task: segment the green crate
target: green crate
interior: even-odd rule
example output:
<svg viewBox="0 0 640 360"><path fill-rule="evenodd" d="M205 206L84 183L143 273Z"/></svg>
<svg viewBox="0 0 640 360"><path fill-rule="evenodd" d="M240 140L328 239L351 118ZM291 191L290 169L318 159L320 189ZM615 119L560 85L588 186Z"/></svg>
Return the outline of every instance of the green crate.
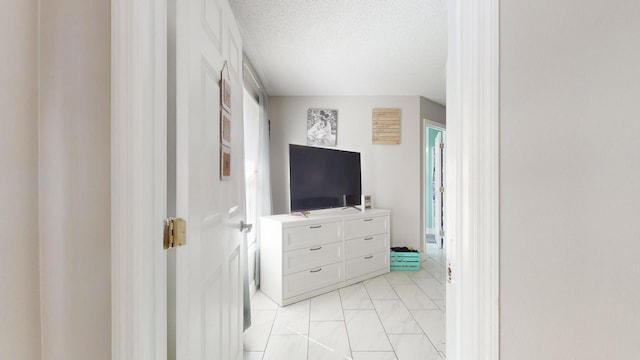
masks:
<svg viewBox="0 0 640 360"><path fill-rule="evenodd" d="M390 271L419 271L421 262L420 261L420 252L395 252L391 251L390 254Z"/></svg>

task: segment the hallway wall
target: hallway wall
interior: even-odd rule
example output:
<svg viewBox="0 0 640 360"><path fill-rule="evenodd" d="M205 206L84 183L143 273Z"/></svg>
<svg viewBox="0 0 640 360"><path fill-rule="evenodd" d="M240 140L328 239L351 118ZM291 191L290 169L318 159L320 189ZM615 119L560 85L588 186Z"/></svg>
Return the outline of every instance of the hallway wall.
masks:
<svg viewBox="0 0 640 360"><path fill-rule="evenodd" d="M38 2L34 0L4 1L0 3L0 77L0 117L2 125L0 132L0 168L2 172L0 179L0 227L3 233L0 254L0 359L40 360L40 311L38 237L38 181L37 38Z"/></svg>
<svg viewBox="0 0 640 360"><path fill-rule="evenodd" d="M502 360L638 359L638 330L640 326L640 268L637 263L640 252L640 120L640 49L637 38L640 33L640 3L636 1L561 1L545 0L530 2L506 0L500 2L500 350Z"/></svg>
<svg viewBox="0 0 640 360"><path fill-rule="evenodd" d="M44 360L111 360L111 325L110 228L110 179L110 81L110 21L111 1L40 0L40 97L39 101L40 165L40 242L42 321L42 351Z"/></svg>

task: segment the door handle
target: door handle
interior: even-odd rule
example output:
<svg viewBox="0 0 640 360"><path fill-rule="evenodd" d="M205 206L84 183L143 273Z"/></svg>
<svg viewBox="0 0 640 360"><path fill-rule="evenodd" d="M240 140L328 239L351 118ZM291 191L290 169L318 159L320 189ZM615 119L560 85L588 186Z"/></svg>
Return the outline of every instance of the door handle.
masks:
<svg viewBox="0 0 640 360"><path fill-rule="evenodd" d="M251 232L253 225L254 224L248 224L241 220L240 223L240 232L248 233Z"/></svg>

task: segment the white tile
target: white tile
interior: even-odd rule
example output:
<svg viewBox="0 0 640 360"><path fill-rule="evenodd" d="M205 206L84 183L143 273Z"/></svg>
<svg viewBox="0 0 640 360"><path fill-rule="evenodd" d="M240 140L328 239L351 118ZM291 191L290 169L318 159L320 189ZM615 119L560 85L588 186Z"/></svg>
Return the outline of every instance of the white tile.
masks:
<svg viewBox="0 0 640 360"><path fill-rule="evenodd" d="M344 321L324 321L320 322L311 322L309 334L309 347L308 360L324 360L349 359L351 355L349 342Z"/></svg>
<svg viewBox="0 0 640 360"><path fill-rule="evenodd" d="M244 332L243 339L243 347L245 351L254 351L261 352L265 350L276 314L277 311L273 310L258 310L256 311L252 311L252 325Z"/></svg>
<svg viewBox="0 0 640 360"><path fill-rule="evenodd" d="M265 294L258 290L251 298L250 302L252 310L277 310L279 306L273 301L265 295Z"/></svg>
<svg viewBox="0 0 640 360"><path fill-rule="evenodd" d="M384 275L385 279L392 285L402 285L411 284L413 283L411 279L406 273L405 271L392 271Z"/></svg>
<svg viewBox="0 0 640 360"><path fill-rule="evenodd" d="M389 335L389 338L392 344L398 360L441 360L440 355L429 341L424 335Z"/></svg>
<svg viewBox="0 0 640 360"><path fill-rule="evenodd" d="M444 285L446 284L446 275L443 271L443 273L432 273L431 276L439 282Z"/></svg>
<svg viewBox="0 0 640 360"><path fill-rule="evenodd" d="M271 333L276 335L295 334L308 334L310 310L310 300L305 300L278 309L277 313Z"/></svg>
<svg viewBox="0 0 640 360"><path fill-rule="evenodd" d="M429 259L423 263L423 269L428 272L431 273L440 273L445 271L445 267L441 264L431 259Z"/></svg>
<svg viewBox="0 0 640 360"><path fill-rule="evenodd" d="M439 309L426 295L417 285L413 284L411 285L393 285L394 289L404 303L408 309Z"/></svg>
<svg viewBox="0 0 640 360"><path fill-rule="evenodd" d="M442 300L446 299L446 294L445 285L433 278L422 278L418 279L414 279L414 281L421 290L432 300Z"/></svg>
<svg viewBox="0 0 640 360"><path fill-rule="evenodd" d="M426 253L427 257L438 258L446 259L446 249L441 249L439 245L435 243L428 243L426 246Z"/></svg>
<svg viewBox="0 0 640 360"><path fill-rule="evenodd" d="M418 323L431 342L436 348L439 351L446 352L446 344L445 340L446 336L446 321L445 312L438 310L412 310L411 312Z"/></svg>
<svg viewBox="0 0 640 360"><path fill-rule="evenodd" d="M441 311L445 311L446 313L446 300L434 300L433 302L436 304Z"/></svg>
<svg viewBox="0 0 640 360"><path fill-rule="evenodd" d="M353 352L353 360L397 360L395 353L391 352Z"/></svg>
<svg viewBox="0 0 640 360"><path fill-rule="evenodd" d="M365 281L363 281L370 298L373 299L398 299L397 295L384 276L379 276Z"/></svg>
<svg viewBox="0 0 640 360"><path fill-rule="evenodd" d="M310 321L321 321L344 320L343 312L340 297L338 291L333 291L310 299Z"/></svg>
<svg viewBox="0 0 640 360"><path fill-rule="evenodd" d="M262 360L263 358L264 353L262 352L244 352L243 356L243 360Z"/></svg>
<svg viewBox="0 0 640 360"><path fill-rule="evenodd" d="M392 351L392 347L388 340L387 336L375 310L345 310L344 313L347 330L352 351Z"/></svg>
<svg viewBox="0 0 640 360"><path fill-rule="evenodd" d="M425 262L425 263L430 265L430 267L426 269L429 270L437 270L444 269L446 266L447 260L444 256L442 257L433 257L429 256Z"/></svg>
<svg viewBox="0 0 640 360"><path fill-rule="evenodd" d="M402 301L398 300L372 300L380 319L387 334L422 334L422 330L404 305Z"/></svg>
<svg viewBox="0 0 640 360"><path fill-rule="evenodd" d="M428 257L427 260L432 261L438 264L444 268L445 266L446 268L446 255L442 254L443 255L432 256Z"/></svg>
<svg viewBox="0 0 640 360"><path fill-rule="evenodd" d="M306 336L296 335L272 335L269 340L266 350L264 354L263 360L281 360L285 359L290 360L307 360L307 354L308 340Z"/></svg>
<svg viewBox="0 0 640 360"><path fill-rule="evenodd" d="M373 309L374 307L364 286L361 282L347 287L339 289L343 309Z"/></svg>
<svg viewBox="0 0 640 360"><path fill-rule="evenodd" d="M409 277L413 279L418 278L432 278L431 274L424 269L419 270L421 271L407 271L407 273L409 276Z"/></svg>

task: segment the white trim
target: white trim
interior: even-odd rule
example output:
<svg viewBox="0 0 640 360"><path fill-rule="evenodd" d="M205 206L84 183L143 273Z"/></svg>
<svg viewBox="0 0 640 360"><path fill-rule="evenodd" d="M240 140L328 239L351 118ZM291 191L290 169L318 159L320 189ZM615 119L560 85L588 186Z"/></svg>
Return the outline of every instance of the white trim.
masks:
<svg viewBox="0 0 640 360"><path fill-rule="evenodd" d="M166 213L166 5L164 1L143 0L139 1L113 0L111 9L112 23L111 85L112 89L111 124L111 148L112 190L111 217L112 317L112 359L129 359L152 360L166 359L166 256L161 248L162 221Z"/></svg>
<svg viewBox="0 0 640 360"><path fill-rule="evenodd" d="M447 259L452 269L453 279L447 287L447 310L447 330L447 357L452 359L497 360L499 356L499 182L499 0L492 0L481 3L469 0L450 0L448 9L449 15L449 46L447 76L447 186L448 190L447 203Z"/></svg>
<svg viewBox="0 0 640 360"><path fill-rule="evenodd" d="M426 127L433 128L442 131L446 131L446 124L439 123L425 118L423 120L422 118L423 125L423 129Z"/></svg>

